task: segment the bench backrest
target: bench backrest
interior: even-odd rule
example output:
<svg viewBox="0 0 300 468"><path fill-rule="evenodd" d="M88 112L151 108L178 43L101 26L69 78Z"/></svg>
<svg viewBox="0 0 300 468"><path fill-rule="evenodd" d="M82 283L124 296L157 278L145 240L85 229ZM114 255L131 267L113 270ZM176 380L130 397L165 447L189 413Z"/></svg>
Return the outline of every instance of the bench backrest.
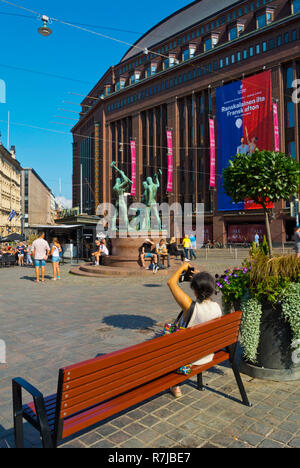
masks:
<svg viewBox="0 0 300 468"><path fill-rule="evenodd" d="M241 312L235 312L221 318L169 335L153 339L143 343L97 358L61 369L60 373L58 393L58 410L56 414L57 420L63 420L79 412L129 391L137 387L174 371L180 367L194 362L208 355L237 342L238 338L242 314Z"/></svg>

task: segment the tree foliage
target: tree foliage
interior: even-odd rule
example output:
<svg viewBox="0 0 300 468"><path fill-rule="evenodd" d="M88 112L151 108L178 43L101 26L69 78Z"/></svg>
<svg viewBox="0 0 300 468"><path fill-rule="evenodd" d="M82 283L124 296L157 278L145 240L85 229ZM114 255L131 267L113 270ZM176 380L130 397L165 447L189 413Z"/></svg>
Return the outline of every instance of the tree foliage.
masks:
<svg viewBox="0 0 300 468"><path fill-rule="evenodd" d="M283 153L263 150L265 151L257 151L252 154L238 154L232 158L228 167L223 171L224 181L224 187L226 194L232 198L235 203L241 202L246 199L251 199L256 203L262 205L265 210L269 201L275 203L281 200L290 200L291 196L298 192L300 181L300 166L299 162Z"/></svg>

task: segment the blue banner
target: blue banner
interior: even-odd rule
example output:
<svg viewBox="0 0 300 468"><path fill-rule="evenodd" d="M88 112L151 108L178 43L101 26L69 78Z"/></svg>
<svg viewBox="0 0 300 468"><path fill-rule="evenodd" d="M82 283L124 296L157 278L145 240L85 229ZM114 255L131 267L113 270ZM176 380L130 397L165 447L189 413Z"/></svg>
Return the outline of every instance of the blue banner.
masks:
<svg viewBox="0 0 300 468"><path fill-rule="evenodd" d="M244 201L236 204L229 198L224 191L222 174L224 169L228 167L228 163L231 158L237 154L243 135L243 108L242 81L238 81L231 84L216 89L217 109L217 130L218 152L218 210L223 211L238 211L244 209Z"/></svg>

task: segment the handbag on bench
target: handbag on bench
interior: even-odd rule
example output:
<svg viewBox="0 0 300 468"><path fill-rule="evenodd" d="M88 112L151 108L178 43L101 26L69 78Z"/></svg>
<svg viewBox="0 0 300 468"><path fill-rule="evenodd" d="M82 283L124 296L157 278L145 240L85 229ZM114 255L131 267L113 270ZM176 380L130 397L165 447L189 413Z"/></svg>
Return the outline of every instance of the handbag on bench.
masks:
<svg viewBox="0 0 300 468"><path fill-rule="evenodd" d="M191 320L192 316L193 315L196 303L194 300L186 314L186 318L185 319L185 315L183 311L182 310L173 324L165 324L163 331L163 335L166 335L174 333L187 328ZM191 364L190 364L183 366L176 370L176 373L183 375L189 375L191 372Z"/></svg>

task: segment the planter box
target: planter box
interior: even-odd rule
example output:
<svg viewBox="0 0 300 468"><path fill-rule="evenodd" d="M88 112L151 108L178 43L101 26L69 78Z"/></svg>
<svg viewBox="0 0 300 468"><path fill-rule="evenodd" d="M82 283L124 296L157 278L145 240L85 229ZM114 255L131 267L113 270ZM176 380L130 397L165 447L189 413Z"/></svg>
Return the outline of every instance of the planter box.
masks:
<svg viewBox="0 0 300 468"><path fill-rule="evenodd" d="M253 377L269 380L282 381L296 380L300 379L300 363L293 363L292 358L293 349L291 349L292 337L291 329L289 323L284 320L282 313L281 306L277 305L274 309L270 304L266 303L263 306L263 311L260 329L261 334L258 349L257 363L254 365L248 362L242 361L240 367L241 372Z"/></svg>

